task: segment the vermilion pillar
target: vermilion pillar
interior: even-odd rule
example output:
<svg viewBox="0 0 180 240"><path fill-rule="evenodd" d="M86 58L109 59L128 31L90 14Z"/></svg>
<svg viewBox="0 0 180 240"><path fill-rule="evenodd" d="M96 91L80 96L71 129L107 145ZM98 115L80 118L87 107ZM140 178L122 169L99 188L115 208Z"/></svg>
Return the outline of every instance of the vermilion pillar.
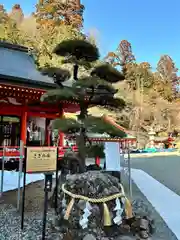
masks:
<svg viewBox="0 0 180 240"><path fill-rule="evenodd" d="M59 146L62 147L64 146L64 133L60 132L59 133ZM61 108L60 117L62 118L64 114L64 110L62 109Z"/></svg>
<svg viewBox="0 0 180 240"><path fill-rule="evenodd" d="M60 132L59 133L59 146L62 147L64 146L64 133Z"/></svg>
<svg viewBox="0 0 180 240"><path fill-rule="evenodd" d="M26 144L27 130L27 113L24 109L21 114L21 139L23 142L25 146Z"/></svg>
<svg viewBox="0 0 180 240"><path fill-rule="evenodd" d="M95 164L99 166L100 166L100 157L97 156L95 159Z"/></svg>

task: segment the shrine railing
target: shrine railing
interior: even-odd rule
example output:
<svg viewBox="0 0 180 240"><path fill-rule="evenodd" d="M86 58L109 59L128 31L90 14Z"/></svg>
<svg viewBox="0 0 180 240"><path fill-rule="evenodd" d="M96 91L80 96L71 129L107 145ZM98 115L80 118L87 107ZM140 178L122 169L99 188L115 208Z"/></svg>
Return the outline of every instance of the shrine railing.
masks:
<svg viewBox="0 0 180 240"><path fill-rule="evenodd" d="M11 160L9 159L19 160L20 156L20 147L18 146L0 146L0 159L5 158L5 160ZM60 160L62 158L69 147L58 147L58 154ZM76 146L74 146L70 148L75 152L79 151L78 150Z"/></svg>
<svg viewBox="0 0 180 240"><path fill-rule="evenodd" d="M0 146L0 158L1 160L4 156L5 160L14 159L19 159L20 155L20 147L18 146Z"/></svg>

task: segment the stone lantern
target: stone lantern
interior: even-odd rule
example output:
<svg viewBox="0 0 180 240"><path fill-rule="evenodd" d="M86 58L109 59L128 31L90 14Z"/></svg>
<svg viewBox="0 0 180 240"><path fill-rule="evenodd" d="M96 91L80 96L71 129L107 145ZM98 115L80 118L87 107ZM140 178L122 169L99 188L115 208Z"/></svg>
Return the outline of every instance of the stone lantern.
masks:
<svg viewBox="0 0 180 240"><path fill-rule="evenodd" d="M156 133L153 129L152 127L148 133L149 137L149 142L150 148L154 148L154 147L155 143L154 145L155 135Z"/></svg>

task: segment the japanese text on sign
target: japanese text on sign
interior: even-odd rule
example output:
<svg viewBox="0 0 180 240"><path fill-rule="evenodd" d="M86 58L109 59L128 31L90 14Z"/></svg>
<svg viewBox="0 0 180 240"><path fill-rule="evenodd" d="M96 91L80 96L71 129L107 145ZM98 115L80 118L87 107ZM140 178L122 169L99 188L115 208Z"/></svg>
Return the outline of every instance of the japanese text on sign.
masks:
<svg viewBox="0 0 180 240"><path fill-rule="evenodd" d="M57 148L51 147L27 147L26 164L26 171L29 172L45 172L54 171L56 170L57 162Z"/></svg>

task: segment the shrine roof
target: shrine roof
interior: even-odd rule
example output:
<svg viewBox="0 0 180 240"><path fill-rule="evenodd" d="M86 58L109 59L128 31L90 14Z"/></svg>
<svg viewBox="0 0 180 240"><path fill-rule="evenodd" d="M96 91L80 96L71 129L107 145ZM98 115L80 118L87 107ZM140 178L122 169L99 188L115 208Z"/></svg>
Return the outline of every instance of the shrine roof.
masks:
<svg viewBox="0 0 180 240"><path fill-rule="evenodd" d="M168 141L168 137L164 137L156 136L154 137L154 141L161 142Z"/></svg>
<svg viewBox="0 0 180 240"><path fill-rule="evenodd" d="M136 138L134 136L127 134L126 133L124 137L112 137L108 134L104 133L105 134L91 133L87 133L88 138L94 140L99 141L97 140L101 141L105 141L103 142L109 141L109 140L113 142L114 140L114 142L122 140L136 140Z"/></svg>
<svg viewBox="0 0 180 240"><path fill-rule="evenodd" d="M27 86L39 87L45 89L51 88L55 88L56 86L52 79L46 76L41 75L41 73L37 70L33 56L30 55L27 47L17 45L5 42L0 41L0 81L2 82L6 82L6 83Z"/></svg>

